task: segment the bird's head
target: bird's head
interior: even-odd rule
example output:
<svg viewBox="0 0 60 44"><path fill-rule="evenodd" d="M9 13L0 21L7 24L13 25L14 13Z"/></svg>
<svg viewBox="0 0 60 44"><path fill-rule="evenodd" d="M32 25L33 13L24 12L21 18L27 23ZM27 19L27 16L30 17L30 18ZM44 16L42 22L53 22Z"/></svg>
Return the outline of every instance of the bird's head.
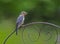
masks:
<svg viewBox="0 0 60 44"><path fill-rule="evenodd" d="M22 10L21 15L22 15L26 16L27 14L27 12L23 11Z"/></svg>

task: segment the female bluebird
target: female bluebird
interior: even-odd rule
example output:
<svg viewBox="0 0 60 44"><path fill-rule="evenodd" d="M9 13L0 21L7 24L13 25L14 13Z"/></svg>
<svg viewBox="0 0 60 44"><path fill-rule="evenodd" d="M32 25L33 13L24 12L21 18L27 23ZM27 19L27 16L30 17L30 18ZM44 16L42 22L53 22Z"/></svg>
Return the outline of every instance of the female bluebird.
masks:
<svg viewBox="0 0 60 44"><path fill-rule="evenodd" d="M16 24L16 34L17 36L17 32L19 28L20 27L21 27L24 22L25 18L25 17L27 14L28 13L24 11L23 10L17 19Z"/></svg>

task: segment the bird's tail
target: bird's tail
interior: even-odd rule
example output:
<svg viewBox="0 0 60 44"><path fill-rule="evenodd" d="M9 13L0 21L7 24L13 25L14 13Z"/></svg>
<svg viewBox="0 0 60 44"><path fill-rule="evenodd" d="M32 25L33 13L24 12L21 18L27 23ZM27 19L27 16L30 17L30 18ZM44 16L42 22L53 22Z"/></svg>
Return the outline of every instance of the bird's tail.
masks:
<svg viewBox="0 0 60 44"><path fill-rule="evenodd" d="M16 36L18 33L18 28L14 29L16 30Z"/></svg>

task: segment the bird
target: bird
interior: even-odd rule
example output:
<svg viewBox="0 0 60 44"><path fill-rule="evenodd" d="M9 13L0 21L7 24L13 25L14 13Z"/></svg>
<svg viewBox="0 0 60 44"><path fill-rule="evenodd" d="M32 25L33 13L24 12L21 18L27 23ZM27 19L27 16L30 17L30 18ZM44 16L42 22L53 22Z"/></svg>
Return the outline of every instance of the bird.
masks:
<svg viewBox="0 0 60 44"><path fill-rule="evenodd" d="M25 17L27 14L27 12L23 11L22 11L18 17L16 21L16 30L15 28L16 32L16 36L18 34L18 30L24 23Z"/></svg>
<svg viewBox="0 0 60 44"><path fill-rule="evenodd" d="M27 14L27 12L26 11L22 11L18 17L16 21L16 27L14 31L10 34L9 34L5 40L4 40L3 44L6 44L6 42L9 38L9 37L15 33L15 31L17 36L18 30L22 25L23 24L24 24L25 17Z"/></svg>

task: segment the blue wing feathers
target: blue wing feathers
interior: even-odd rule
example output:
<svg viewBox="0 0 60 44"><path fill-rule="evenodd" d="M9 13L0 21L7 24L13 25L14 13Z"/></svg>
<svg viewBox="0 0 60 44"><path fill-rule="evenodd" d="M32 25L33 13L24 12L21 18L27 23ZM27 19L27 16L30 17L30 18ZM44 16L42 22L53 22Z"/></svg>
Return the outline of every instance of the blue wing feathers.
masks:
<svg viewBox="0 0 60 44"><path fill-rule="evenodd" d="M21 16L17 19L17 23L21 23L23 20L23 16Z"/></svg>

